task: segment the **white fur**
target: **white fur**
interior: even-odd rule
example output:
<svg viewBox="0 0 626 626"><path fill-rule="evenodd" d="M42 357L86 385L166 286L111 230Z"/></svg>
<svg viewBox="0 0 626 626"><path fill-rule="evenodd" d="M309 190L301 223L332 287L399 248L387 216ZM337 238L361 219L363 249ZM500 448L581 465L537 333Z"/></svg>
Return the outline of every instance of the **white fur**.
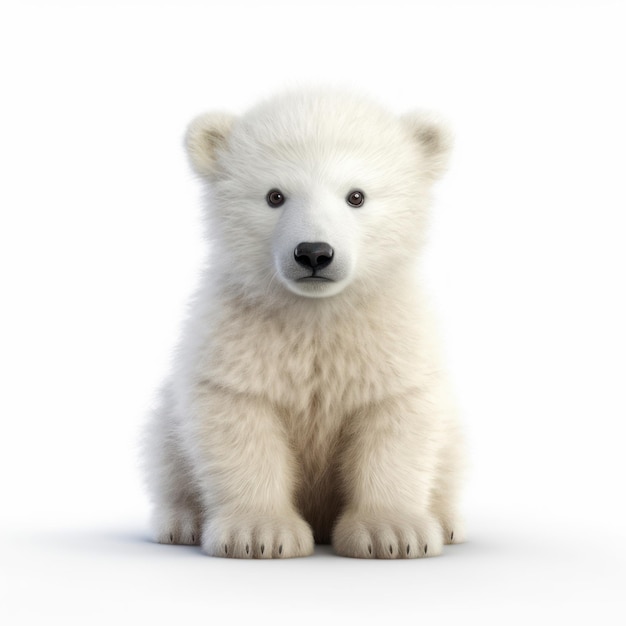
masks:
<svg viewBox="0 0 626 626"><path fill-rule="evenodd" d="M158 542L199 543L209 555L247 558L290 557L312 554L314 541L331 542L340 555L369 558L410 558L441 553L442 544L460 541L464 536L457 510L461 440L438 357L432 322L414 277L415 259L422 245L431 184L444 169L450 136L434 118L418 114L399 118L361 98L334 92L300 92L283 95L260 105L240 118L217 113L200 117L188 128L187 145L192 166L207 184L207 226L212 254L186 324L173 373L164 388L162 402L149 427L147 442L147 476L155 507L154 526ZM327 241L335 250L333 261L325 271L334 282L297 283L303 270L293 259L294 248L300 241ZM276 187L288 198L283 206L270 209L264 196ZM344 198L353 189L362 190L367 198L362 208L351 208Z"/></svg>

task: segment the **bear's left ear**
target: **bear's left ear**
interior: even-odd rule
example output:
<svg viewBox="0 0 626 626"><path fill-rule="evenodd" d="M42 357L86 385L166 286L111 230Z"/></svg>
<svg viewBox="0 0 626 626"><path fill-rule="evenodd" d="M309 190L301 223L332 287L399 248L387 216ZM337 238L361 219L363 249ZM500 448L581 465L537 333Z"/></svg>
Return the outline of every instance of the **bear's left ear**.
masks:
<svg viewBox="0 0 626 626"><path fill-rule="evenodd" d="M188 127L185 139L186 148L193 169L202 176L213 179L217 176L219 155L223 151L227 144L235 117L225 113L206 113L195 118Z"/></svg>
<svg viewBox="0 0 626 626"><path fill-rule="evenodd" d="M431 181L440 177L446 170L453 141L452 133L444 122L434 114L426 112L415 112L402 116L402 121L417 144L424 158L425 173Z"/></svg>

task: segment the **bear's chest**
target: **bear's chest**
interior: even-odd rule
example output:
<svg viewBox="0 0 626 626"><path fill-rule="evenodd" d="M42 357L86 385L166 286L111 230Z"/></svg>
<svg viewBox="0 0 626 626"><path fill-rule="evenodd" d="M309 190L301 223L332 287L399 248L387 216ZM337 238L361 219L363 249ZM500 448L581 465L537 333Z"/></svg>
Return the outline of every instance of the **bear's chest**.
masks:
<svg viewBox="0 0 626 626"><path fill-rule="evenodd" d="M384 329L344 322L328 327L300 325L270 318L249 318L243 323L239 320L225 320L214 336L207 364L208 374L212 379L238 392L261 397L280 409L313 421L323 420L329 414L342 415L394 393L402 371L397 365L399 348Z"/></svg>

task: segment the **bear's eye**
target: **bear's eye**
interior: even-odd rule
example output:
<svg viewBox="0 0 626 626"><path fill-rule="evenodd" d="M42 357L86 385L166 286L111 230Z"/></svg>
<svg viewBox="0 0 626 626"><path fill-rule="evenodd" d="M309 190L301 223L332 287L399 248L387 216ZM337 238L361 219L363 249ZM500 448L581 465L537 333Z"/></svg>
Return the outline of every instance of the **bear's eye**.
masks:
<svg viewBox="0 0 626 626"><path fill-rule="evenodd" d="M361 207L364 203L365 197L363 192L358 190L353 190L355 191L350 192L346 198L347 203L351 206L356 208Z"/></svg>
<svg viewBox="0 0 626 626"><path fill-rule="evenodd" d="M266 200L269 206L273 208L279 207L284 203L285 199L284 195L279 189L273 189L268 192L266 196Z"/></svg>

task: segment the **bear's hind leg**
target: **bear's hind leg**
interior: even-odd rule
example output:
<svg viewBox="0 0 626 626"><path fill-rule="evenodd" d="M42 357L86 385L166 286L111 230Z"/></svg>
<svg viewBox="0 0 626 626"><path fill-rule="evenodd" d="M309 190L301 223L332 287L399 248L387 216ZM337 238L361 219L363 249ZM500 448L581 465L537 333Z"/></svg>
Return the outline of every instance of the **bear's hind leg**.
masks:
<svg viewBox="0 0 626 626"><path fill-rule="evenodd" d="M464 461L462 437L456 425L451 425L447 442L440 452L437 477L434 487L430 507L433 514L439 521L443 530L444 544L450 544L462 543L465 539L465 533L464 524L458 511L462 481Z"/></svg>
<svg viewBox="0 0 626 626"><path fill-rule="evenodd" d="M184 455L176 430L176 421L170 410L167 398L159 410L154 414L146 435L146 459L147 481L154 507L152 517L152 535L156 542L178 544L199 545L203 519L202 510L196 490L191 468Z"/></svg>

